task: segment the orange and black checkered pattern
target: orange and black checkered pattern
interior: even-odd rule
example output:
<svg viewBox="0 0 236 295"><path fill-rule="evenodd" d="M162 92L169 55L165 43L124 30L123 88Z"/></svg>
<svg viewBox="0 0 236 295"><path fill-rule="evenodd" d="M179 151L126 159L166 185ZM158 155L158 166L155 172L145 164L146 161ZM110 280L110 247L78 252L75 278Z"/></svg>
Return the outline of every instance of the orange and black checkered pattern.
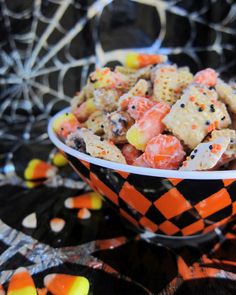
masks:
<svg viewBox="0 0 236 295"><path fill-rule="evenodd" d="M73 167L86 182L94 189L104 195L110 204L125 218L137 227L151 231L162 235L181 236L186 236L209 232L215 228L225 224L232 216L236 214L236 179L218 180L201 180L161 178L128 173L120 171L116 171L86 162L69 155L66 155Z"/></svg>

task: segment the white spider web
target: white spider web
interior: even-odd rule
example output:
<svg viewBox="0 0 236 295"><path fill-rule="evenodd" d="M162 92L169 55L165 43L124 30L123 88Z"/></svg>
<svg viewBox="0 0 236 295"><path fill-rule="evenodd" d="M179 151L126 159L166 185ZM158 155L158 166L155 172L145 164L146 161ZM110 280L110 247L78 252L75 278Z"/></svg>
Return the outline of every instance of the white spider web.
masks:
<svg viewBox="0 0 236 295"><path fill-rule="evenodd" d="M125 54L131 48L119 48L104 52L104 47L100 38L99 25L105 9L112 9L113 5L119 5L119 1L107 0L88 1L88 5L82 4L78 1L68 0L44 0L25 1L19 5L14 4L9 0L0 0L1 15L0 20L3 33L0 43L0 84L1 88L0 97L0 116L11 122L22 118L22 115L32 116L43 113L47 116L56 110L68 104L75 91L80 89L85 82L89 71L95 66L101 66L116 60L122 62ZM203 5L197 10L192 12L187 10L186 1L176 0L167 1L159 0L132 0L126 1L138 6L153 8L160 23L159 34L151 45L132 49L142 52L156 52L169 55L175 60L176 56L186 55L197 65L202 66L202 61L199 56L202 52L208 56L214 53L218 56L220 61L217 70L223 73L236 68L236 59L226 59L224 51L236 52L236 44L227 42L236 35L235 23L236 19L236 4L232 1L225 1L229 8L223 20L219 22L206 20L206 14L212 6L217 4L215 0L209 1L199 1ZM173 46L166 46L166 38L168 31L168 25L171 16L186 20L191 33L187 41L182 44ZM199 25L208 27L216 35L213 41L206 46L194 45ZM178 34L178 26L170 29ZM90 43L90 49L86 50L86 42ZM120 1L121 6L125 1Z"/></svg>

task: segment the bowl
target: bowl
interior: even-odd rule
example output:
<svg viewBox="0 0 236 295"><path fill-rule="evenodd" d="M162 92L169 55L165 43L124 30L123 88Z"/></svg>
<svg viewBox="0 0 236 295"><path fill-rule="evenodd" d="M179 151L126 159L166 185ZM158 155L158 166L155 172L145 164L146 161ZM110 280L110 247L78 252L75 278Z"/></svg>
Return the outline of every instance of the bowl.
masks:
<svg viewBox="0 0 236 295"><path fill-rule="evenodd" d="M151 232L162 237L177 237L182 238L193 237L212 232L217 228L224 226L236 213L236 170L220 171L186 171L166 170L138 167L116 163L92 157L88 155L75 150L66 145L57 137L52 128L52 124L56 117L63 113L70 112L70 108L66 108L54 116L50 121L48 127L48 131L49 137L56 147L64 153L72 167L84 181L86 181L93 190L99 192L115 210L139 231L143 232Z"/></svg>

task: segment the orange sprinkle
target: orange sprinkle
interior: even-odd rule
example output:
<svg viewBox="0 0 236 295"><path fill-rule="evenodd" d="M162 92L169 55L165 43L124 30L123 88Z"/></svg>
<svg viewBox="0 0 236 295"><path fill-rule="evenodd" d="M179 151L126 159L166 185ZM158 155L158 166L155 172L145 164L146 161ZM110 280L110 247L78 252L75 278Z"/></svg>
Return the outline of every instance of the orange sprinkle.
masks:
<svg viewBox="0 0 236 295"><path fill-rule="evenodd" d="M200 104L201 109L204 110L205 109L205 105L204 104Z"/></svg>
<svg viewBox="0 0 236 295"><path fill-rule="evenodd" d="M217 144L212 144L212 147L211 152L215 154L216 153L222 149L221 145Z"/></svg>
<svg viewBox="0 0 236 295"><path fill-rule="evenodd" d="M197 125L196 124L192 124L191 128L192 126L192 129L197 129Z"/></svg>
<svg viewBox="0 0 236 295"><path fill-rule="evenodd" d="M192 95L191 97L190 95L189 100L193 102L195 99Z"/></svg>
<svg viewBox="0 0 236 295"><path fill-rule="evenodd" d="M207 131L210 132L218 128L218 121L215 121L209 125Z"/></svg>

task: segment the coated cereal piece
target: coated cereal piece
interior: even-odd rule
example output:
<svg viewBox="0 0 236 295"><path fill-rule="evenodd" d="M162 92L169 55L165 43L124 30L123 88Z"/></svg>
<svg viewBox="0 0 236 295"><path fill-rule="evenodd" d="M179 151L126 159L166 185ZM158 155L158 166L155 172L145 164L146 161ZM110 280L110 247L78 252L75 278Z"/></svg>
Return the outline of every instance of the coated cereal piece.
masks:
<svg viewBox="0 0 236 295"><path fill-rule="evenodd" d="M228 84L227 84L223 81L221 79L217 79L217 82L215 87L218 94L221 100L227 105L229 109L232 113L236 114L236 93L232 87Z"/></svg>
<svg viewBox="0 0 236 295"><path fill-rule="evenodd" d="M120 109L122 110L126 110L128 106L129 102L133 96L145 96L147 92L149 87L149 83L145 80L144 79L140 79L128 92L120 97L118 104Z"/></svg>
<svg viewBox="0 0 236 295"><path fill-rule="evenodd" d="M115 71L116 72L118 72L127 76L131 79L133 79L133 76L136 80L136 81L140 79L146 79L146 80L150 79L151 72L152 68L152 66L147 66L143 68L136 70L138 69L133 69L121 66L116 66Z"/></svg>
<svg viewBox="0 0 236 295"><path fill-rule="evenodd" d="M163 123L166 125L167 129L180 139L189 147L192 149L196 147L205 137L209 133L215 129L220 129L225 128L232 122L224 104L217 100L217 93L213 90L209 90L207 87L191 84L185 91L181 98L172 106L171 110L163 120Z"/></svg>
<svg viewBox="0 0 236 295"><path fill-rule="evenodd" d="M215 140L211 142L204 143L200 143L191 153L189 157L184 161L182 166L180 170L192 171L197 170L210 170L214 168L221 159L222 156L227 149L230 143L230 138L228 137L220 137Z"/></svg>
<svg viewBox="0 0 236 295"><path fill-rule="evenodd" d="M144 97L140 97L134 96L136 97L132 97L128 105L128 110L127 110L131 117L137 120L141 119L141 118L147 110L148 110L156 104L156 102Z"/></svg>
<svg viewBox="0 0 236 295"><path fill-rule="evenodd" d="M177 69L177 75L178 73L177 80L178 88L175 90L176 100L179 99L183 91L187 86L193 82L193 74L189 71L188 67L181 67Z"/></svg>
<svg viewBox="0 0 236 295"><path fill-rule="evenodd" d="M168 66L163 66L157 67L155 74L153 93L154 95L154 100L158 101L162 101L167 103L171 106L176 100L175 92L178 88L178 75L177 68L174 66L166 65Z"/></svg>
<svg viewBox="0 0 236 295"><path fill-rule="evenodd" d="M73 113L79 121L81 123L85 122L89 117L91 114L97 110L97 106L95 105L94 100L95 99L91 98L82 103Z"/></svg>
<svg viewBox="0 0 236 295"><path fill-rule="evenodd" d="M104 123L105 119L105 115L104 112L100 111L95 111L97 112L92 113L88 119L85 123L85 127L86 127L91 130L94 134L99 135L105 134L104 133L104 128L102 127Z"/></svg>
<svg viewBox="0 0 236 295"><path fill-rule="evenodd" d="M88 84L86 85L85 85L81 91L76 93L76 94L71 101L71 106L72 112L76 111L77 108L85 101L91 98L93 98L93 92L94 90L92 86Z"/></svg>
<svg viewBox="0 0 236 295"><path fill-rule="evenodd" d="M117 109L118 101L119 97L121 96L121 92L116 89L109 89L99 88L101 89L96 89L94 92L94 102L97 108L98 109L102 111L109 112L111 112Z"/></svg>
<svg viewBox="0 0 236 295"><path fill-rule="evenodd" d="M208 141L213 141L220 137L229 137L230 139L230 143L227 149L224 154L224 156L225 160L234 158L236 155L236 131L231 129L224 129L220 130L214 130L211 134L208 139Z"/></svg>
<svg viewBox="0 0 236 295"><path fill-rule="evenodd" d="M128 80L127 76L123 75L123 74L111 71L111 69L107 67L97 69L89 75L88 84L93 86L94 89L104 88L109 89L114 89L112 88L127 90L129 89Z"/></svg>
<svg viewBox="0 0 236 295"><path fill-rule="evenodd" d="M96 158L99 158L119 163L126 164L126 161L119 148L117 147L112 143L106 140L104 140L98 136L93 134L92 131L89 130L85 128L80 128L82 129L78 129L75 133L71 135L75 138L81 139L83 140L85 144L86 152L90 155Z"/></svg>
<svg viewBox="0 0 236 295"><path fill-rule="evenodd" d="M104 122L104 127L105 137L110 140L116 144L120 144L127 143L126 135L127 131L134 123L134 121L128 113L123 111L116 111L114 112L106 115L106 119Z"/></svg>

